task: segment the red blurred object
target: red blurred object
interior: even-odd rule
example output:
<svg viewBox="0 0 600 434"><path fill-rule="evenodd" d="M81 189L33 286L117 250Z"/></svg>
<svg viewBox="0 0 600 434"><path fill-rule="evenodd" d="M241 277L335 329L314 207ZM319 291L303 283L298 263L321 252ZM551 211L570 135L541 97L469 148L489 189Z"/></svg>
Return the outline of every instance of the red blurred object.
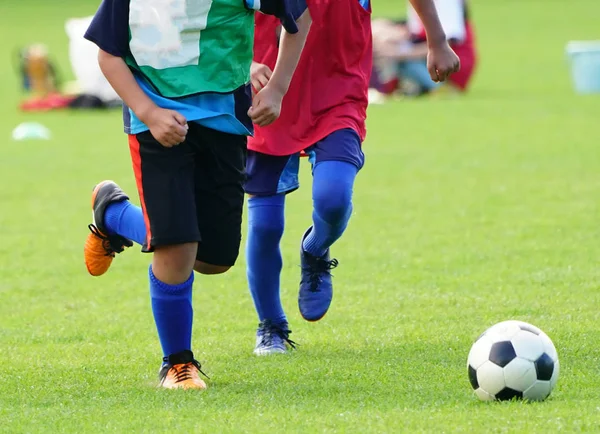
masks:
<svg viewBox="0 0 600 434"><path fill-rule="evenodd" d="M73 101L74 97L70 96L66 96L56 93L54 93L42 98L38 97L30 99L25 101L20 105L20 109L27 112L40 111L48 111L58 109L66 108Z"/></svg>
<svg viewBox="0 0 600 434"><path fill-rule="evenodd" d="M380 83L377 90L382 93L387 95L392 94L397 90L398 90L400 86L400 82L399 79L395 78L384 83Z"/></svg>

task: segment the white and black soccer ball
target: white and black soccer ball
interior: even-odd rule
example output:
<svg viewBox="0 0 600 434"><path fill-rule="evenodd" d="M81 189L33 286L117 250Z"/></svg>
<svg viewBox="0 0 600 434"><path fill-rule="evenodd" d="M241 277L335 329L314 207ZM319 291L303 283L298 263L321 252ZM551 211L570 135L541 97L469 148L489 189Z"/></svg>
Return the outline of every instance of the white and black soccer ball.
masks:
<svg viewBox="0 0 600 434"><path fill-rule="evenodd" d="M470 350L467 363L469 379L477 397L482 400L508 400L521 398L533 401L542 401L548 397L556 384L559 373L559 362L557 352L551 339L540 329L528 323L512 320L499 323L489 328L479 337Z"/></svg>

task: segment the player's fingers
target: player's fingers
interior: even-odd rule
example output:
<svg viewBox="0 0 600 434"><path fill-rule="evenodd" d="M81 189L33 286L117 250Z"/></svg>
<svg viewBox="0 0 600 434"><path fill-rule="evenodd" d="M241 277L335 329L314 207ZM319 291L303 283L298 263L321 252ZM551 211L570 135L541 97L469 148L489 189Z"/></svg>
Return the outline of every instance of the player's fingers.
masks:
<svg viewBox="0 0 600 434"><path fill-rule="evenodd" d="M176 135L184 136L187 134L188 128L185 126L184 126L177 123L171 126L171 132Z"/></svg>
<svg viewBox="0 0 600 434"><path fill-rule="evenodd" d="M272 71L268 66L264 65L263 72L265 76L267 79L268 80L270 79L272 75Z"/></svg>
<svg viewBox="0 0 600 434"><path fill-rule="evenodd" d="M263 120L263 126L266 126L276 121L279 115L273 112L270 112Z"/></svg>
<svg viewBox="0 0 600 434"><path fill-rule="evenodd" d="M262 85L259 80L258 80L254 78L250 80L252 81L251 82L253 93L253 95L256 95L262 89Z"/></svg>
<svg viewBox="0 0 600 434"><path fill-rule="evenodd" d="M173 137L176 136L185 136L187 133L188 129L184 126L175 121L172 121L168 126L168 131L169 136Z"/></svg>
<svg viewBox="0 0 600 434"><path fill-rule="evenodd" d="M261 89L267 85L269 81L270 77L265 74L262 74L258 76L257 79L261 85Z"/></svg>
<svg viewBox="0 0 600 434"><path fill-rule="evenodd" d="M187 121L185 117L183 115L176 111L172 111L171 114L172 112L173 117L178 124L182 126L187 125Z"/></svg>
<svg viewBox="0 0 600 434"><path fill-rule="evenodd" d="M254 99L253 97L252 105L249 109L247 113L250 118L253 119L254 115L255 117L257 112L261 107L261 102L260 97L255 97Z"/></svg>
<svg viewBox="0 0 600 434"><path fill-rule="evenodd" d="M172 136L172 140L175 145L176 145L180 144L184 142L186 138L186 135L175 134Z"/></svg>
<svg viewBox="0 0 600 434"><path fill-rule="evenodd" d="M169 148L173 146L174 146L174 141L170 138L166 136L159 140L157 139L162 146L165 147Z"/></svg>
<svg viewBox="0 0 600 434"><path fill-rule="evenodd" d="M263 120L261 127L262 126L267 126L273 123L277 118L276 116L272 115Z"/></svg>
<svg viewBox="0 0 600 434"><path fill-rule="evenodd" d="M259 121L255 122L255 125L257 125L261 127L264 127L270 124L271 122L267 119L263 118Z"/></svg>
<svg viewBox="0 0 600 434"><path fill-rule="evenodd" d="M444 82L447 76L447 69L444 68L444 69L437 70L438 81L440 82Z"/></svg>
<svg viewBox="0 0 600 434"><path fill-rule="evenodd" d="M432 65L428 65L428 71L430 75L430 77L434 82L438 82L439 80L436 67L433 63Z"/></svg>
<svg viewBox="0 0 600 434"><path fill-rule="evenodd" d="M180 132L173 130L169 130L164 132L162 136L163 142L170 147L177 145L185 141L186 136L186 132Z"/></svg>
<svg viewBox="0 0 600 434"><path fill-rule="evenodd" d="M256 124L257 125L262 126L262 122L263 116L252 116L251 119L252 123Z"/></svg>
<svg viewBox="0 0 600 434"><path fill-rule="evenodd" d="M158 131L154 130L156 131L151 131L151 133L155 140L165 147L171 147L170 135L168 131Z"/></svg>
<svg viewBox="0 0 600 434"><path fill-rule="evenodd" d="M448 66L444 68L443 73L443 77L444 81L448 79L448 78L454 71L454 64L449 64Z"/></svg>
<svg viewBox="0 0 600 434"><path fill-rule="evenodd" d="M259 116L261 117L257 117L251 121L253 122L253 123L259 126L264 126L265 124L264 125L265 120L264 116Z"/></svg>
<svg viewBox="0 0 600 434"><path fill-rule="evenodd" d="M171 146L175 146L179 144L185 140L185 136L180 135L175 133L172 133L168 135L168 141Z"/></svg>
<svg viewBox="0 0 600 434"><path fill-rule="evenodd" d="M253 86L256 90L257 93L261 91L267 84L269 80L269 78L262 74L256 74L251 81Z"/></svg>
<svg viewBox="0 0 600 434"><path fill-rule="evenodd" d="M256 123L258 119L262 119L265 115L268 109L264 106L257 106L259 107L254 107L251 114L250 115L251 120Z"/></svg>
<svg viewBox="0 0 600 434"><path fill-rule="evenodd" d="M254 123L260 126L265 126L269 119L270 115L268 112L262 111L262 112L258 114L252 119L253 123Z"/></svg>
<svg viewBox="0 0 600 434"><path fill-rule="evenodd" d="M253 122L257 125L261 126L265 126L266 125L267 117L266 115L262 115L258 117L256 117L256 118Z"/></svg>

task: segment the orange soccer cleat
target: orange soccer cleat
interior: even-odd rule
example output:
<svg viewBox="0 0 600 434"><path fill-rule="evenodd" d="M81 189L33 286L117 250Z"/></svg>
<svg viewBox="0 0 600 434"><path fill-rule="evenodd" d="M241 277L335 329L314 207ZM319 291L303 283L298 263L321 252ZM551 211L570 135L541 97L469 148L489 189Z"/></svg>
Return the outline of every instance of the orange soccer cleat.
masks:
<svg viewBox="0 0 600 434"><path fill-rule="evenodd" d="M203 390L207 388L206 384L200 377L200 372L204 375L201 370L199 362L195 360L191 351L187 350L164 358L164 363L159 373L160 382L158 386L169 389L192 389Z"/></svg>
<svg viewBox="0 0 600 434"><path fill-rule="evenodd" d="M88 226L91 232L87 237L84 247L84 257L86 266L89 273L93 276L99 276L105 273L111 265L116 253L121 253L126 247L130 247L134 244L125 238L118 235L110 235L104 226L104 214L106 209L109 204L129 199L117 184L111 181L103 181L96 185L93 191L92 196L93 223Z"/></svg>

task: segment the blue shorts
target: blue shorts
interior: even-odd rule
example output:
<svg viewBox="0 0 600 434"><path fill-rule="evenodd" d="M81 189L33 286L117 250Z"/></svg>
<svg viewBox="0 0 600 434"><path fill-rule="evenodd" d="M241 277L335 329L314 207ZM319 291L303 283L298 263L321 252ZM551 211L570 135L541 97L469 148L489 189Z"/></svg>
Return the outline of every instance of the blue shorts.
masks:
<svg viewBox="0 0 600 434"><path fill-rule="evenodd" d="M244 187L247 194L258 196L268 196L278 194L287 194L299 188L299 180L298 176L300 159L300 153L287 156L273 156L249 150L247 161L247 177ZM305 150L313 169L320 163L326 161L341 161L353 164L360 170L363 166L365 158L361 145L361 140L358 134L352 129L342 129L332 133Z"/></svg>

